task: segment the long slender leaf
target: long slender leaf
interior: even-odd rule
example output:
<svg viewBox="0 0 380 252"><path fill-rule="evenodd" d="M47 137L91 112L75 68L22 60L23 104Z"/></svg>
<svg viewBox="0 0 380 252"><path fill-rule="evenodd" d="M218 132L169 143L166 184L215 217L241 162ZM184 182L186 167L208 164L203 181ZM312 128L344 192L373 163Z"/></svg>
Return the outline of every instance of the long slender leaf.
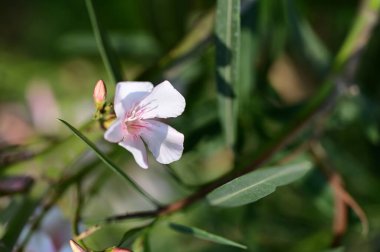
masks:
<svg viewBox="0 0 380 252"><path fill-rule="evenodd" d="M181 233L191 235L197 238L205 240L224 245L232 246L237 247L243 249L247 249L247 246L241 244L228 239L208 232L197 228L183 225L175 223L170 223L169 226L174 230Z"/></svg>
<svg viewBox="0 0 380 252"><path fill-rule="evenodd" d="M256 201L274 192L278 186L286 185L300 178L311 168L311 162L303 162L301 163L295 164L282 167L278 167L255 171L237 178L219 187L206 196L210 204L225 207L233 207L248 204Z"/></svg>
<svg viewBox="0 0 380 252"><path fill-rule="evenodd" d="M131 178L125 173L117 166L106 156L98 149L94 143L93 143L86 137L71 125L67 122L61 119L58 119L67 126L76 136L87 144L95 153L99 158L104 163L115 173L126 181L138 191L148 199L152 202L158 205L160 204L151 196L144 190Z"/></svg>
<svg viewBox="0 0 380 252"><path fill-rule="evenodd" d="M217 67L216 72L216 76L219 98L219 107L221 123L223 127L227 145L231 147L235 146L237 120L236 85L238 85L239 67L240 32L240 1L232 0L217 0L216 21L216 61Z"/></svg>
<svg viewBox="0 0 380 252"><path fill-rule="evenodd" d="M11 251L14 246L19 238L20 235L26 224L34 212L39 202L37 198L33 196L27 195L19 199L14 208L14 212L11 218L7 224L6 222L6 231L1 239L0 244L0 248L4 247L4 251Z"/></svg>
<svg viewBox="0 0 380 252"><path fill-rule="evenodd" d="M122 236L120 243L119 241L118 247L128 247L132 246L133 242L137 239L139 235L141 235L144 230L145 227L146 229L146 226L143 226L139 227L133 228L124 233L123 238Z"/></svg>
<svg viewBox="0 0 380 252"><path fill-rule="evenodd" d="M120 65L116 58L116 57L111 48L108 40L103 30L101 29L92 0L85 0L91 23L96 41L101 57L109 76L110 80L116 85L117 82L123 80L122 74L120 69Z"/></svg>
<svg viewBox="0 0 380 252"><path fill-rule="evenodd" d="M240 65L239 74L240 78L239 80L239 84L236 89L239 105L239 114L241 115L251 111L251 103L252 91L255 85L256 69L254 65L255 60L257 57L258 42L258 38L257 23L255 17L257 14L257 6L251 5L247 10L245 14L241 18L241 39L240 37L241 45L241 53L239 67Z"/></svg>
<svg viewBox="0 0 380 252"><path fill-rule="evenodd" d="M294 1L286 1L285 7L286 15L288 23L290 39L290 49L295 53L300 56L302 61L307 62L312 66L314 71L315 72L320 75L326 74L326 72L330 64L331 56L327 49L317 35L313 30L311 26L306 19L300 16L295 6Z"/></svg>

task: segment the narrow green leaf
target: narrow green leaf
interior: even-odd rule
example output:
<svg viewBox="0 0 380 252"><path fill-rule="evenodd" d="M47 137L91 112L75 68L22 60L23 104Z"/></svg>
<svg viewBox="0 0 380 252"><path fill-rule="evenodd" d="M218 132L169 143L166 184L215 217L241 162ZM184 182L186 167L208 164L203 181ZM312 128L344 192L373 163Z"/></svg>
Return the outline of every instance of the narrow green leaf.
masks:
<svg viewBox="0 0 380 252"><path fill-rule="evenodd" d="M147 227L145 226L141 226L143 227L139 227L133 228L125 232L121 240L118 245L118 247L129 247L133 245L133 243L144 230Z"/></svg>
<svg viewBox="0 0 380 252"><path fill-rule="evenodd" d="M363 48L367 45L368 39L371 35L372 31L378 22L380 7L380 0L370 0L362 2L364 3L361 5L358 13L354 20L350 30L339 51L335 58L333 69L336 73L342 70L350 60L354 58L356 62L358 59L358 55L362 52Z"/></svg>
<svg viewBox="0 0 380 252"><path fill-rule="evenodd" d="M219 105L220 117L226 140L226 144L230 147L234 147L236 137L237 115L237 107L236 86L238 85L239 67L240 31L240 1L234 0L218 0L217 3L215 35L216 33L216 62L217 66L216 73L216 79L219 97Z"/></svg>
<svg viewBox="0 0 380 252"><path fill-rule="evenodd" d="M224 245L232 246L237 247L243 249L247 249L247 246L238 243L230 240L226 238L216 235L200 229L193 227L183 225L175 223L170 223L169 226L174 230L181 233L191 235L197 238L205 240Z"/></svg>
<svg viewBox="0 0 380 252"><path fill-rule="evenodd" d="M285 8L287 19L290 37L290 49L295 53L299 55L302 59L313 67L315 72L321 75L326 73L331 61L331 56L327 49L317 35L313 30L311 26L304 17L300 16L299 13L294 5L294 1L291 0L286 2Z"/></svg>
<svg viewBox="0 0 380 252"><path fill-rule="evenodd" d="M67 126L76 136L87 144L95 153L99 158L104 163L115 173L125 180L139 192L152 202L156 204L156 206L160 204L151 196L144 190L131 178L125 173L117 166L106 156L98 149L94 143L93 143L86 137L71 125L67 122L61 119L58 119Z"/></svg>
<svg viewBox="0 0 380 252"><path fill-rule="evenodd" d="M237 178L219 187L206 196L210 204L225 207L233 207L248 204L256 201L274 192L278 186L286 185L300 178L310 170L311 166L311 162L304 162L281 167L271 168L255 171Z"/></svg>
<svg viewBox="0 0 380 252"><path fill-rule="evenodd" d="M25 226L28 221L33 214L39 202L35 197L31 196L24 196L21 198L17 199L16 205L13 207L14 213L12 213L12 217L10 219L6 224L6 230L4 234L1 238L0 245L7 249L3 251L11 251L14 246L19 238L21 233Z"/></svg>
<svg viewBox="0 0 380 252"><path fill-rule="evenodd" d="M85 0L86 5L94 34L95 38L101 57L109 76L110 80L116 85L117 82L123 80L122 74L120 69L120 65L116 58L116 56L113 52L110 46L108 39L105 34L100 25L98 19L92 0Z"/></svg>

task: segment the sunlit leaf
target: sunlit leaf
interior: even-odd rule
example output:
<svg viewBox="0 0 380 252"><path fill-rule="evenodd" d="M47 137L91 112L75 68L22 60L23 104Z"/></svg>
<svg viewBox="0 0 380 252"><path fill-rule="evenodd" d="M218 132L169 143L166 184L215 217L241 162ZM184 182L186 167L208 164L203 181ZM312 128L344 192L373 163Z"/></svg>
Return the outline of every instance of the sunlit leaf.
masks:
<svg viewBox="0 0 380 252"><path fill-rule="evenodd" d="M216 235L200 229L193 227L183 225L175 223L169 223L170 227L174 230L181 233L194 236L194 237L205 240L224 245L232 246L237 247L243 249L247 249L247 246L238 243L230 240L226 238Z"/></svg>
<svg viewBox="0 0 380 252"><path fill-rule="evenodd" d="M255 17L257 14L256 7L257 6L253 5L245 11L245 15L242 15L241 22L241 51L239 67L239 84L237 87L236 91L239 98L239 113L241 114L249 111L251 108L250 103L251 105L252 90L255 85L256 73L257 69L254 63L257 58L258 40L258 36L257 23Z"/></svg>
<svg viewBox="0 0 380 252"><path fill-rule="evenodd" d="M255 171L237 178L221 186L210 193L207 197L208 201L212 205L227 207L233 207L248 204L256 201L274 192L278 186L282 186L290 183L300 178L310 170L311 166L311 162L304 162L281 167L271 168Z"/></svg>
<svg viewBox="0 0 380 252"><path fill-rule="evenodd" d="M237 116L236 85L238 85L239 67L240 37L240 1L232 0L218 0L217 3L215 35L216 33L216 63L217 65L216 76L219 98L219 108L221 120L225 135L227 145L233 147L235 143L236 134Z"/></svg>

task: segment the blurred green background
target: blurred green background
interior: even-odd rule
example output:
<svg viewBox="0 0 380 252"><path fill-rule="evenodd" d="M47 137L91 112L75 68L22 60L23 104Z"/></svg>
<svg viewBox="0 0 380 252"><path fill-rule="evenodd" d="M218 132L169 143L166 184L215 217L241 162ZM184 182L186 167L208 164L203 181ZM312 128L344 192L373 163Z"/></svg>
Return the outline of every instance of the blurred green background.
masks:
<svg viewBox="0 0 380 252"><path fill-rule="evenodd" d="M73 161L76 154L86 152L86 147L75 139L32 161L7 164L6 157L25 150L38 151L71 134L55 118L63 118L78 127L93 117L92 91L97 80L102 79L108 84L110 102L114 87L103 66L92 31L84 1L70 0L64 1L2 1L0 12L0 160L1 174L27 174L36 178L36 183L49 183L45 176L55 179L63 174L69 173L96 159L90 153L84 160ZM213 21L211 14L215 6L215 1L140 0L94 1L102 27L106 31L122 67L124 79L148 80L157 83L168 78L186 98L187 106L184 115L169 123L185 134L185 155L170 167L188 184L197 185L213 180L231 169L230 153L223 147L222 132L217 113L217 93L215 85L215 49L212 35L207 32ZM294 116L316 92L328 75L332 60L342 45L360 5L360 1L348 0L344 1L258 0L254 1L242 1L240 81L244 84L243 101L239 106L238 150L237 167L244 167L255 158L255 153L289 123ZM362 237L360 221L350 209L348 216L348 229L341 242L342 251L380 251L380 74L380 28L376 25L371 39L365 48L353 83L348 83L346 91L334 105L326 122L322 125L324 133L320 140L328 154L331 166L341 174L347 190L366 212L369 223L369 235ZM306 177L290 186L279 188L276 193L248 206L229 209L214 208L202 202L170 217L168 221L176 221L198 227L246 244L250 251L328 251L332 238L332 226L334 206L332 192L324 176L317 167ZM141 209L150 206L139 200L125 203L131 192L99 163L95 163L88 176L83 178L85 201L82 211L84 222L100 219L112 214ZM130 154L99 141L103 149L161 200L168 203L188 194L190 190L178 185L162 166L155 164L146 173L130 163ZM237 251L238 249L210 243L176 233L169 229L166 219L159 221L149 233L150 251ZM99 250L117 244L126 230L135 225L134 221L112 225L98 232L87 242ZM315 122L288 147L275 154L278 158L286 156L311 137L311 129L320 125L319 120ZM187 41L191 49L184 56L174 50L194 28L197 34L207 33L196 47L191 39ZM74 212L74 187L58 201L68 219ZM83 133L99 138L101 129L95 126ZM1 209L8 209L11 198L1 198ZM197 26L202 19L206 25Z"/></svg>

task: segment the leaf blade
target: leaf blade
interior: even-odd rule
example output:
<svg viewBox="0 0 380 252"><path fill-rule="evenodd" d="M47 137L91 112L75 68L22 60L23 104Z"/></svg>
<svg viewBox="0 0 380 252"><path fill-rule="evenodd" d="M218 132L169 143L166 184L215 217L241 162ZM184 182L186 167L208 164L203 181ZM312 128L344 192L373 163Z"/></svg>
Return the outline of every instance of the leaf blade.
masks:
<svg viewBox="0 0 380 252"><path fill-rule="evenodd" d="M207 195L207 199L211 205L215 205L225 207L236 207L254 202L274 192L278 186L282 186L291 183L306 174L311 168L311 162L303 162L296 165L289 165L285 167L280 167L270 168L263 170L255 171L237 178L219 187Z"/></svg>
<svg viewBox="0 0 380 252"><path fill-rule="evenodd" d="M125 173L117 166L106 156L98 149L94 143L93 143L86 137L69 123L62 119L57 119L60 121L68 127L75 135L89 146L95 153L102 162L115 173L127 182L132 186L139 192L149 200L157 205L159 205L159 203L143 189L131 178Z"/></svg>
<svg viewBox="0 0 380 252"><path fill-rule="evenodd" d="M109 76L110 80L116 85L117 82L123 80L123 79L120 67L120 63L117 61L116 56L113 52L108 39L101 27L98 20L94 5L92 0L85 0L86 5L88 12L91 24L94 34L98 49L105 67Z"/></svg>
<svg viewBox="0 0 380 252"><path fill-rule="evenodd" d="M169 223L170 228L177 232L193 236L200 239L205 240L224 245L231 246L243 249L247 249L247 246L244 245L233 241L223 237L213 234L201 229L180 224L176 223Z"/></svg>
<svg viewBox="0 0 380 252"><path fill-rule="evenodd" d="M239 67L240 41L240 1L232 0L218 0L217 3L215 35L216 33L216 79L219 98L219 108L221 124L223 128L227 146L234 147L236 139L237 115L237 107L236 86L238 85Z"/></svg>

